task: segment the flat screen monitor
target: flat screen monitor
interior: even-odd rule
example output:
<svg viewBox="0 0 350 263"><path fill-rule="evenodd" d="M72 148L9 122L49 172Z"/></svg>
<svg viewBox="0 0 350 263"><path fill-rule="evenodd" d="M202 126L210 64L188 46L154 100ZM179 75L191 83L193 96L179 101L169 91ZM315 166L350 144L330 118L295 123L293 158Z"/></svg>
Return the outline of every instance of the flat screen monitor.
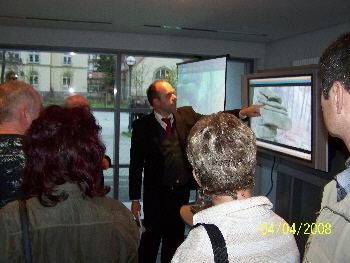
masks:
<svg viewBox="0 0 350 263"><path fill-rule="evenodd" d="M316 169L328 172L329 163L328 158L328 134L324 124L320 102L321 92L318 67L314 66L309 68L297 68L279 69L242 76L242 108L257 104L255 105L267 104L261 110L261 117L249 118L249 125L256 135L257 139L258 151L259 151L306 166Z"/></svg>
<svg viewBox="0 0 350 263"><path fill-rule="evenodd" d="M177 64L178 70L177 95L177 107L186 106L192 106L197 113L207 115L221 111L223 111L225 107L226 72L227 68L227 57L219 57L217 58L187 62Z"/></svg>

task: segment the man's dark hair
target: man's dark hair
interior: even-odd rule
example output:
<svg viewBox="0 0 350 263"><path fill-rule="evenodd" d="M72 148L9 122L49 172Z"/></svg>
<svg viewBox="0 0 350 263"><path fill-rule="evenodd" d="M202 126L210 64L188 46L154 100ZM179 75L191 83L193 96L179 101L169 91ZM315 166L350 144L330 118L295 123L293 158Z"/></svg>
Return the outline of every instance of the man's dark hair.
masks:
<svg viewBox="0 0 350 263"><path fill-rule="evenodd" d="M325 50L320 59L319 63L321 67L321 78L322 82L323 94L324 99L329 99L329 91L335 81L339 81L344 85L346 90L350 93L350 32L341 36L335 41Z"/></svg>

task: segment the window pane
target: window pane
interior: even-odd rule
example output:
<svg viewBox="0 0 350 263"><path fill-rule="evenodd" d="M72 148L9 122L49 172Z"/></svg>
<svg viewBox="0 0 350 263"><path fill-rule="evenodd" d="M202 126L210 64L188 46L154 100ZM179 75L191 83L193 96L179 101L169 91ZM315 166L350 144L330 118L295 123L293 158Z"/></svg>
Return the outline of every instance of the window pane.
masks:
<svg viewBox="0 0 350 263"><path fill-rule="evenodd" d="M67 66L71 65L71 55L70 53L66 53L64 54L63 55L63 65Z"/></svg>
<svg viewBox="0 0 350 263"><path fill-rule="evenodd" d="M67 97L75 94L79 94L87 98L90 103L92 108L114 108L115 67L97 67L96 63L101 56L97 54L76 53L66 52L29 51L23 50L19 51L5 50L0 50L0 60L5 56L5 72L3 81L7 81L11 73L18 74L18 80L26 82L34 86L43 98L43 105L45 106L53 104L62 105ZM110 65L116 62L116 55L108 55ZM40 82L38 82L38 76L40 76ZM40 59L40 66L34 63L39 63ZM64 62L64 67L61 66Z"/></svg>
<svg viewBox="0 0 350 263"><path fill-rule="evenodd" d="M131 201L129 198L129 169L127 168L120 168L119 171L119 195L118 200L122 202L128 209L131 209ZM140 199L141 209L143 209L143 198ZM143 197L143 189L141 189L141 196ZM143 219L143 213L140 214L142 214L141 216Z"/></svg>
<svg viewBox="0 0 350 263"><path fill-rule="evenodd" d="M131 137L131 132L129 132L129 127L128 129L129 123L129 116L132 114L123 112L121 113L120 114L120 129L121 133L119 143L119 160L120 164L129 164L130 162L130 157Z"/></svg>
<svg viewBox="0 0 350 263"><path fill-rule="evenodd" d="M38 76L36 75L31 75L30 78L30 85L35 86L39 85L38 84Z"/></svg>
<svg viewBox="0 0 350 263"><path fill-rule="evenodd" d="M104 184L105 186L109 186L111 189L109 193L106 195L109 197L114 198L114 181L113 177L114 173L114 168L110 168L108 169L103 171L104 179Z"/></svg>
<svg viewBox="0 0 350 263"><path fill-rule="evenodd" d="M101 138L106 147L106 150L105 155L107 155L111 160L113 166L114 154L114 113L112 112L106 112L92 111L92 112L96 119L99 125L102 127ZM108 169L103 171L104 177L104 184L111 187L111 191L109 192L108 196L113 198L114 196L114 168L110 168Z"/></svg>
<svg viewBox="0 0 350 263"><path fill-rule="evenodd" d="M138 99L142 102L147 98L146 91L149 85L160 78L164 79L170 82L176 92L177 84L177 63L184 62L184 59L178 58L147 57L134 56L135 60L135 64L131 67L125 63L122 72L122 94L121 94L124 107L127 108L131 103L133 99L137 100ZM123 62L129 55L123 55ZM130 81L130 71L131 73L131 84Z"/></svg>
<svg viewBox="0 0 350 263"><path fill-rule="evenodd" d="M119 171L119 195L118 200L122 202L130 209L131 205L131 201L129 199L129 179L128 181L129 173L129 169L127 168L120 168ZM129 204L130 202L130 206Z"/></svg>
<svg viewBox="0 0 350 263"><path fill-rule="evenodd" d="M105 112L93 111L93 115L94 115L99 125L102 127L101 138L106 147L106 152L105 154L109 156L111 159L113 164L114 156L114 113L112 112Z"/></svg>

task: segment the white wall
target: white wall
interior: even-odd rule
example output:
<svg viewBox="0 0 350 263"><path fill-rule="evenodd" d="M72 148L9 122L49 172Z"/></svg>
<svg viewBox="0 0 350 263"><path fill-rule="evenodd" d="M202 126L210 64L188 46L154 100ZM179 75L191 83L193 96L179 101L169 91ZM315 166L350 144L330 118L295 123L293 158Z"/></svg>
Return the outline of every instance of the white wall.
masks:
<svg viewBox="0 0 350 263"><path fill-rule="evenodd" d="M341 24L336 26L324 28L324 29L306 33L289 38L278 41L272 42L266 44L265 69L277 68L284 67L288 67L292 66L292 62L295 60L307 59L320 57L329 44L331 43L342 34L350 31L350 21L349 23Z"/></svg>

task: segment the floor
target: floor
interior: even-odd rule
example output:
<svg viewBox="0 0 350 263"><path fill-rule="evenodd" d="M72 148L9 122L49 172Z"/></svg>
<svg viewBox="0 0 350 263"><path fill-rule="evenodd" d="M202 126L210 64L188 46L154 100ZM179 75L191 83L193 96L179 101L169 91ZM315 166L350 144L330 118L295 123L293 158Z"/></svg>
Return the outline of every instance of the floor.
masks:
<svg viewBox="0 0 350 263"><path fill-rule="evenodd" d="M161 244L159 249L156 263L160 263L161 261ZM131 207L131 202L123 202L123 203L129 210ZM185 232L185 237L186 237L191 228L190 227L186 225ZM141 219L143 219L143 213L141 213ZM141 235L141 231L139 226L140 235ZM143 205L142 201L141 203L141 207ZM194 201L193 197L191 200L193 199Z"/></svg>

